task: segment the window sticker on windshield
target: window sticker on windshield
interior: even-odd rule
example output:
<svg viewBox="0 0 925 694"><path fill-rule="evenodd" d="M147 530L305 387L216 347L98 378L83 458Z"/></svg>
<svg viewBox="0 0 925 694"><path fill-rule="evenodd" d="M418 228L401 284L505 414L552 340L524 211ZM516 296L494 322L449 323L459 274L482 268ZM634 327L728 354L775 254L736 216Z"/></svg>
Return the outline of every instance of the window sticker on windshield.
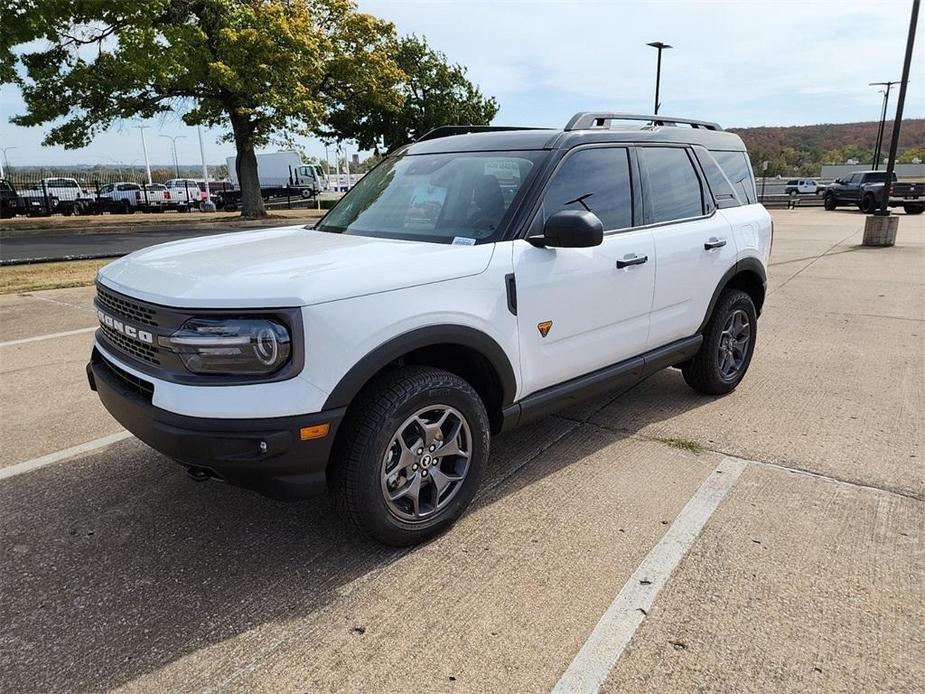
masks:
<svg viewBox="0 0 925 694"><path fill-rule="evenodd" d="M476 240L474 238L455 236L452 242L452 245L471 246L475 245Z"/></svg>
<svg viewBox="0 0 925 694"><path fill-rule="evenodd" d="M519 181L520 177L520 169L516 161L510 160L493 159L485 162L483 172L487 175L492 175L501 180L511 180L515 179Z"/></svg>

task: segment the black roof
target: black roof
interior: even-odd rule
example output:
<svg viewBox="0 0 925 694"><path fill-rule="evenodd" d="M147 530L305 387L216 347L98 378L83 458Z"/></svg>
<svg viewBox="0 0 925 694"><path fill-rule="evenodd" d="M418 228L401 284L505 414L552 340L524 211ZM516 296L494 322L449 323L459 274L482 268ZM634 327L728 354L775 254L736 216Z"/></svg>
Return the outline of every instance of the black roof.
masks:
<svg viewBox="0 0 925 694"><path fill-rule="evenodd" d="M653 142L683 144L699 144L714 150L745 151L744 144L739 136L723 130L715 123L663 116L610 113L580 112L571 119L564 130L550 129L477 126L448 126L431 131L403 151L410 154L487 151L499 151L568 149L579 144L606 142Z"/></svg>

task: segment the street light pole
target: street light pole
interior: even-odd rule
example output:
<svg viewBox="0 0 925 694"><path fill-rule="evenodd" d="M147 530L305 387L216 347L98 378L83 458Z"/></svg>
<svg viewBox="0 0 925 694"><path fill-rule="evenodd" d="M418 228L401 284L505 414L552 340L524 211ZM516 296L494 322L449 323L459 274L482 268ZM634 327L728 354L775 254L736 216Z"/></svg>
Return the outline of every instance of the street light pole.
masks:
<svg viewBox="0 0 925 694"><path fill-rule="evenodd" d="M672 48L672 46L661 42L653 42L646 44L649 46L657 49L658 53L657 62L657 67L655 93L654 114L657 115L659 110L660 104L659 99L660 79L662 52L663 50Z"/></svg>
<svg viewBox="0 0 925 694"><path fill-rule="evenodd" d="M205 198L201 206L201 211L206 212L210 212L215 211L215 206L211 201L210 187L209 183L208 172L204 150L203 138L200 125L197 125L197 129L201 158L205 192Z"/></svg>
<svg viewBox="0 0 925 694"><path fill-rule="evenodd" d="M150 186L152 182L151 172L144 133L143 131L151 126L138 125L133 127L139 129L141 135L147 178L147 182Z"/></svg>
<svg viewBox="0 0 925 694"><path fill-rule="evenodd" d="M877 82L869 83L869 86L884 86L887 88L881 91L884 95L881 117L878 128L878 132L876 140L872 168L874 171L878 170L883 137L885 128L885 121L887 112L889 95L892 86L899 83L899 81L887 81L885 82Z"/></svg>
<svg viewBox="0 0 925 694"><path fill-rule="evenodd" d="M0 148L2 151L2 161L0 161L0 178L5 177L5 168L9 170L9 164L7 155L7 151L18 147L14 146L9 146L7 147Z"/></svg>
<svg viewBox="0 0 925 694"><path fill-rule="evenodd" d="M174 162L175 170L175 176L179 179L179 170L177 154L176 145L176 140L186 138L182 135L174 136L164 135L160 135L160 136L171 140L172 144L172 154Z"/></svg>
<svg viewBox="0 0 925 694"><path fill-rule="evenodd" d="M879 216L889 216L889 192L895 167L895 162L898 146L906 93L911 65L920 0L913 0L906 47L895 118L892 134L889 156L883 190L880 203L880 209L875 213Z"/></svg>

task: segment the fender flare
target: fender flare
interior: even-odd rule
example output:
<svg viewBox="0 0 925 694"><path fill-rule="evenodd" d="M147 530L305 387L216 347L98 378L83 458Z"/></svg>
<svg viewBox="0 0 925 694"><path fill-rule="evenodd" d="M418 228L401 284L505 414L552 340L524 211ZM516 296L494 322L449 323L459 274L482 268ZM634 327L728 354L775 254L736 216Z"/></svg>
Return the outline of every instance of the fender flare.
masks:
<svg viewBox="0 0 925 694"><path fill-rule="evenodd" d="M731 279L738 274L744 271L750 271L757 274L765 288L767 284L767 274L764 266L756 257L747 257L741 259L726 271L714 291L706 311L704 318L697 331L698 334L702 333L712 314L721 292L725 289ZM761 307L756 307L760 315Z"/></svg>
<svg viewBox="0 0 925 694"><path fill-rule="evenodd" d="M441 344L461 345L475 350L488 360L497 374L502 390L502 406L511 405L516 391L516 380L514 370L506 353L496 341L485 333L471 327L448 324L422 327L399 335L380 345L367 354L349 369L331 392L323 406L324 410L348 406L359 392L373 376L390 363L414 350Z"/></svg>

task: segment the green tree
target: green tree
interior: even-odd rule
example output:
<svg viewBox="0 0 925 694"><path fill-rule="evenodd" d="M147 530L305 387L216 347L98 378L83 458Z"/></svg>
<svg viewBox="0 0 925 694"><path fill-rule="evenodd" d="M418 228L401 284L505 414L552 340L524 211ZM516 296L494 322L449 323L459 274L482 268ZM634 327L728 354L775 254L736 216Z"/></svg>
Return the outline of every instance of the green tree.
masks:
<svg viewBox="0 0 925 694"><path fill-rule="evenodd" d="M395 50L394 26L358 10L352 0L145 0L141 2L102 2L98 0L5 0L0 17L0 79L15 79L21 87L27 111L11 120L24 127L51 124L44 143L79 148L120 118L149 118L171 110L180 113L185 124L228 127L224 140L235 142L237 175L242 191L242 214L251 218L265 214L258 183L255 147L315 132L327 121L327 114L342 112L356 94L363 94L363 103L382 109L399 109L402 95L394 88L404 76L391 55ZM40 37L48 47L18 47Z"/></svg>
<svg viewBox="0 0 925 694"><path fill-rule="evenodd" d="M405 76L397 86L403 98L398 104L374 98L367 94L357 93L354 99L342 101L329 115L325 135L330 138L355 140L361 150L389 151L410 141L432 129L444 125L489 125L500 107L494 97L485 97L477 86L468 79L466 68L457 64L450 64L444 54L431 48L423 38L409 36L400 40L392 57Z"/></svg>

